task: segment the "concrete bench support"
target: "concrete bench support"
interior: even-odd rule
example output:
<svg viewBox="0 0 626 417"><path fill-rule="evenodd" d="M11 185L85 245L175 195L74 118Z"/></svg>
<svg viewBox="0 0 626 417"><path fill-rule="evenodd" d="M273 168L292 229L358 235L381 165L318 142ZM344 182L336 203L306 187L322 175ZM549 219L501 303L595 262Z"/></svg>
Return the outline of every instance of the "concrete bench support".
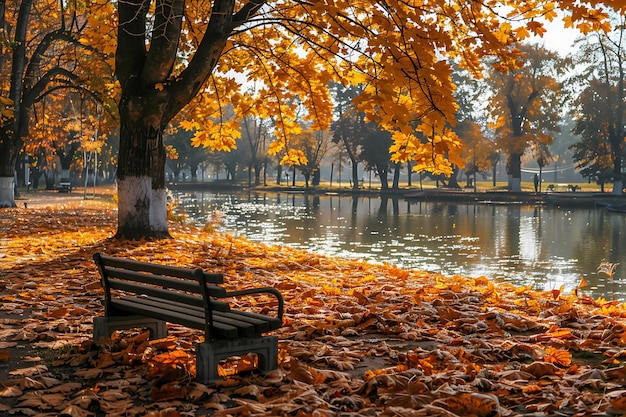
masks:
<svg viewBox="0 0 626 417"><path fill-rule="evenodd" d="M258 357L258 370L265 373L275 369L278 365L278 360L277 356L278 348L278 336L263 336L261 337L245 338L234 340L219 340L211 342L200 343L196 345L196 379L202 383L209 383L220 379L221 378L218 374L218 365L221 360L234 356L238 356L245 355L249 353L256 353Z"/></svg>

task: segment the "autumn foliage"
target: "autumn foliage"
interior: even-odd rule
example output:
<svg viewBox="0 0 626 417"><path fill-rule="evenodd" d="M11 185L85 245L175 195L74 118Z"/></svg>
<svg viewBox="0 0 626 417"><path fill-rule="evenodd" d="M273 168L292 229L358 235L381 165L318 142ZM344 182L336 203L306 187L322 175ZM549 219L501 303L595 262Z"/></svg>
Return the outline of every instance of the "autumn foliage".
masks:
<svg viewBox="0 0 626 417"><path fill-rule="evenodd" d="M130 241L111 239L115 231L115 206L98 199L68 201L48 205L30 201L28 207L6 210L0 218L0 317L0 411L19 415L108 416L174 416L197 415L232 416L335 416L341 413L390 416L494 416L539 415L590 416L605 412L626 413L626 368L623 363L626 344L626 310L621 303L589 299L581 286L574 295L494 283L483 277L449 276L327 257L277 246L266 246L218 233L211 233L179 223L169 224L174 238L160 241ZM221 272L232 289L253 285L271 285L286 296L285 327L277 332L280 338L280 367L264 376L246 370L255 358L234 358L224 367L231 376L216 384L202 385L194 382L193 344L202 334L180 326L171 326L166 339L149 340L145 331L118 332L111 340L91 341L91 317L102 313L102 293L91 255L96 251L123 257ZM263 303L237 306L262 310L267 307Z"/></svg>

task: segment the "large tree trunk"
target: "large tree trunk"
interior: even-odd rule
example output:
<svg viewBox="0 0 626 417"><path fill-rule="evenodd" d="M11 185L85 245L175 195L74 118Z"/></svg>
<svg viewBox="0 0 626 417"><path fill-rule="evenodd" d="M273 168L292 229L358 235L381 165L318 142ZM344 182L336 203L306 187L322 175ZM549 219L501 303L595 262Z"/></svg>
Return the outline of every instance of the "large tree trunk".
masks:
<svg viewBox="0 0 626 417"><path fill-rule="evenodd" d="M134 121L130 121L124 106L120 106L120 146L118 172L118 225L117 236L131 239L142 238L161 238L169 236L166 210L167 194L165 186L165 167L166 155L163 143L163 129L153 127Z"/></svg>
<svg viewBox="0 0 626 417"><path fill-rule="evenodd" d="M14 176L7 177L3 176L0 176L0 208L15 207L14 184Z"/></svg>
<svg viewBox="0 0 626 417"><path fill-rule="evenodd" d="M15 207L14 184L14 178L16 158L16 154L12 139L6 135L0 136L0 208Z"/></svg>
<svg viewBox="0 0 626 417"><path fill-rule="evenodd" d="M0 131L0 207L15 207L14 182L14 175L17 158L23 144L21 135L24 131L24 122L20 123L19 117L24 115L23 102L23 75L27 64L26 51L27 44L26 39L32 0L22 0L19 10L18 20L15 29L15 37L11 43L12 54L9 97L13 102L13 116L1 116L0 123L2 127ZM2 74L6 77L9 74Z"/></svg>

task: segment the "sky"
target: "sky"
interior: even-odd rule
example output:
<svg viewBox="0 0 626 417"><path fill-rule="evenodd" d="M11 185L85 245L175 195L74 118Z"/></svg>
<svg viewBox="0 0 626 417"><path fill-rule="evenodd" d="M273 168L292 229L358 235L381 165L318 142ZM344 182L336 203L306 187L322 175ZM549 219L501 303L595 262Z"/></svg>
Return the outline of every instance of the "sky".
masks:
<svg viewBox="0 0 626 417"><path fill-rule="evenodd" d="M574 40L582 36L578 30L574 29L566 29L562 20L558 19L553 20L555 21L543 23L547 31L543 38L537 37L532 37L532 42L536 42L543 45L548 49L556 52L563 56L567 55L571 51L573 50L572 45Z"/></svg>

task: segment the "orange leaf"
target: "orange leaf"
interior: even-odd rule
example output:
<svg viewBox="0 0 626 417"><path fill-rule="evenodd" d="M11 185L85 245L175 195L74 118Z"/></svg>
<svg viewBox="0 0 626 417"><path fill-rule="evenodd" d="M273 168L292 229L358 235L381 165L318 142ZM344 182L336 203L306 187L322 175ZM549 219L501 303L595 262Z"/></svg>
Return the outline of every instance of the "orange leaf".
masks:
<svg viewBox="0 0 626 417"><path fill-rule="evenodd" d="M538 393L543 391L543 389L541 386L537 385L530 385L522 387L522 392L527 394L532 393Z"/></svg>
<svg viewBox="0 0 626 417"><path fill-rule="evenodd" d="M537 378L541 378L548 375L554 375L559 373L561 371L554 364L546 362L534 362L528 365L524 365L520 367L520 370L531 374Z"/></svg>
<svg viewBox="0 0 626 417"><path fill-rule="evenodd" d="M445 401L450 409L452 411L459 415L474 415L479 416L496 415L500 415L500 407L498 399L495 395L474 393L460 393L462 394L451 396Z"/></svg>
<svg viewBox="0 0 626 417"><path fill-rule="evenodd" d="M152 386L150 394L153 400L158 401L164 401L176 399L184 399L187 393L187 389L176 382L171 382L163 385L160 387Z"/></svg>
<svg viewBox="0 0 626 417"><path fill-rule="evenodd" d="M571 360L572 356L570 352L566 350L561 350L550 347L546 348L546 354L543 359L547 362L556 364L561 366L566 367L571 365Z"/></svg>
<svg viewBox="0 0 626 417"><path fill-rule="evenodd" d="M93 313L91 311L84 308L75 308L67 312L69 315L73 316L88 315Z"/></svg>
<svg viewBox="0 0 626 417"><path fill-rule="evenodd" d="M51 318L61 318L67 315L68 311L68 308L64 307L54 310L48 312L45 316Z"/></svg>
<svg viewBox="0 0 626 417"><path fill-rule="evenodd" d="M554 300L557 300L563 291L564 290L564 286L561 286L558 290L556 289L551 290L552 296Z"/></svg>
<svg viewBox="0 0 626 417"><path fill-rule="evenodd" d="M606 394L606 398L613 407L619 410L626 410L626 390L616 390Z"/></svg>

